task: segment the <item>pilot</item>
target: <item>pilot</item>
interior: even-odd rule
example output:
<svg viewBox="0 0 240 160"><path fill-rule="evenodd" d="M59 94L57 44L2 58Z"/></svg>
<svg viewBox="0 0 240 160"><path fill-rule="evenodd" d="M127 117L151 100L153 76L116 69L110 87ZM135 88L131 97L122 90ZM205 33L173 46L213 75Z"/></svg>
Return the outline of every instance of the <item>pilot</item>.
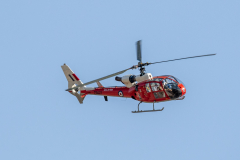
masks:
<svg viewBox="0 0 240 160"><path fill-rule="evenodd" d="M163 87L159 86L158 85L157 90L162 90L162 88Z"/></svg>
<svg viewBox="0 0 240 160"><path fill-rule="evenodd" d="M172 85L171 84L167 84L165 85L167 90L172 91Z"/></svg>
<svg viewBox="0 0 240 160"><path fill-rule="evenodd" d="M152 83L151 86L152 86L152 90L155 91L159 91L160 89L160 84L158 83Z"/></svg>

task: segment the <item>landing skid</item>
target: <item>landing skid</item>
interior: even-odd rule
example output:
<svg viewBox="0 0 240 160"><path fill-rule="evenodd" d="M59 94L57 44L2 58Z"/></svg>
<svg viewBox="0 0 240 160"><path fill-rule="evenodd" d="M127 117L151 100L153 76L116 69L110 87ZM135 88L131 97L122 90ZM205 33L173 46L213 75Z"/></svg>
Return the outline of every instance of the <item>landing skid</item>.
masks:
<svg viewBox="0 0 240 160"><path fill-rule="evenodd" d="M155 110L154 107L154 102L153 105L153 110L139 110L139 105L143 102L141 101L138 105L138 111L132 111L132 113L137 113L146 112L150 112L161 111L165 108L164 107L161 109L159 109Z"/></svg>

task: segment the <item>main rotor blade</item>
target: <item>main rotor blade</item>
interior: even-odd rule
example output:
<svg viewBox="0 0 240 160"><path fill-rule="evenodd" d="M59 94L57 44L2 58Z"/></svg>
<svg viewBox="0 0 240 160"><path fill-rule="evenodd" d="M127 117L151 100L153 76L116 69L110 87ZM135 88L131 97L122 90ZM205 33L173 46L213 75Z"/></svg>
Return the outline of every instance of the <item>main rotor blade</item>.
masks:
<svg viewBox="0 0 240 160"><path fill-rule="evenodd" d="M141 47L141 40L140 40L136 42L137 52L137 60L141 62L142 64L142 60Z"/></svg>
<svg viewBox="0 0 240 160"><path fill-rule="evenodd" d="M186 59L195 58L207 56L212 56L217 54L208 54L206 55L202 55L198 56L188 57L176 59L163 61L151 63L147 63L149 64L153 64L166 62L173 61Z"/></svg>
<svg viewBox="0 0 240 160"><path fill-rule="evenodd" d="M91 84L97 82L101 81L102 80L107 79L114 76L121 74L127 71L128 70L133 69L138 67L134 67L133 65L133 67L120 71L109 75L95 80L89 82L79 85L78 85L75 87L67 89L66 91L69 91L73 89L76 89L85 85Z"/></svg>

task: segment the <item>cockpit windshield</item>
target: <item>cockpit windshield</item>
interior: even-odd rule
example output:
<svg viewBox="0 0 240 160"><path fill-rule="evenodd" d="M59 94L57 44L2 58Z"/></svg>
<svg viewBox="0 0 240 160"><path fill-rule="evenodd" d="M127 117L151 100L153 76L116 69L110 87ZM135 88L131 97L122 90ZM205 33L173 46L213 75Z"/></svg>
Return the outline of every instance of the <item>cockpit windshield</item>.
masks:
<svg viewBox="0 0 240 160"><path fill-rule="evenodd" d="M171 77L166 78L163 80L162 81L163 88L164 88L168 96L172 99L174 99L180 97L182 94L182 92L178 85L179 83L174 77L170 76Z"/></svg>
<svg viewBox="0 0 240 160"><path fill-rule="evenodd" d="M171 76L169 77L167 77L175 81L180 84L183 84L183 82L179 79L175 77Z"/></svg>
<svg viewBox="0 0 240 160"><path fill-rule="evenodd" d="M146 81L150 83L146 83L146 90L148 93L152 91L156 99L157 98L161 98L165 97L165 95L164 90L170 99L176 99L180 97L187 92L182 82L178 79L172 76L168 75L165 75L160 77L156 77L151 80L148 81ZM161 92L161 95L156 95L159 94L160 94Z"/></svg>

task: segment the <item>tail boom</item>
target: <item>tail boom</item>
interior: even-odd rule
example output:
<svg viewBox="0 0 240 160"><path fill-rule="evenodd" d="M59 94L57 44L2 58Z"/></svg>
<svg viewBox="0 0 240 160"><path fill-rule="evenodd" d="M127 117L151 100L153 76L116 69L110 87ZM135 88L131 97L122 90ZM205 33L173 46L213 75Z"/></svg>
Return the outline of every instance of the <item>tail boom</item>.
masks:
<svg viewBox="0 0 240 160"><path fill-rule="evenodd" d="M94 88L91 90L81 90L81 93L92 95L108 96L119 97L131 98L133 93L129 92L129 88L125 87L111 87L107 88L103 87L97 87L99 88Z"/></svg>

